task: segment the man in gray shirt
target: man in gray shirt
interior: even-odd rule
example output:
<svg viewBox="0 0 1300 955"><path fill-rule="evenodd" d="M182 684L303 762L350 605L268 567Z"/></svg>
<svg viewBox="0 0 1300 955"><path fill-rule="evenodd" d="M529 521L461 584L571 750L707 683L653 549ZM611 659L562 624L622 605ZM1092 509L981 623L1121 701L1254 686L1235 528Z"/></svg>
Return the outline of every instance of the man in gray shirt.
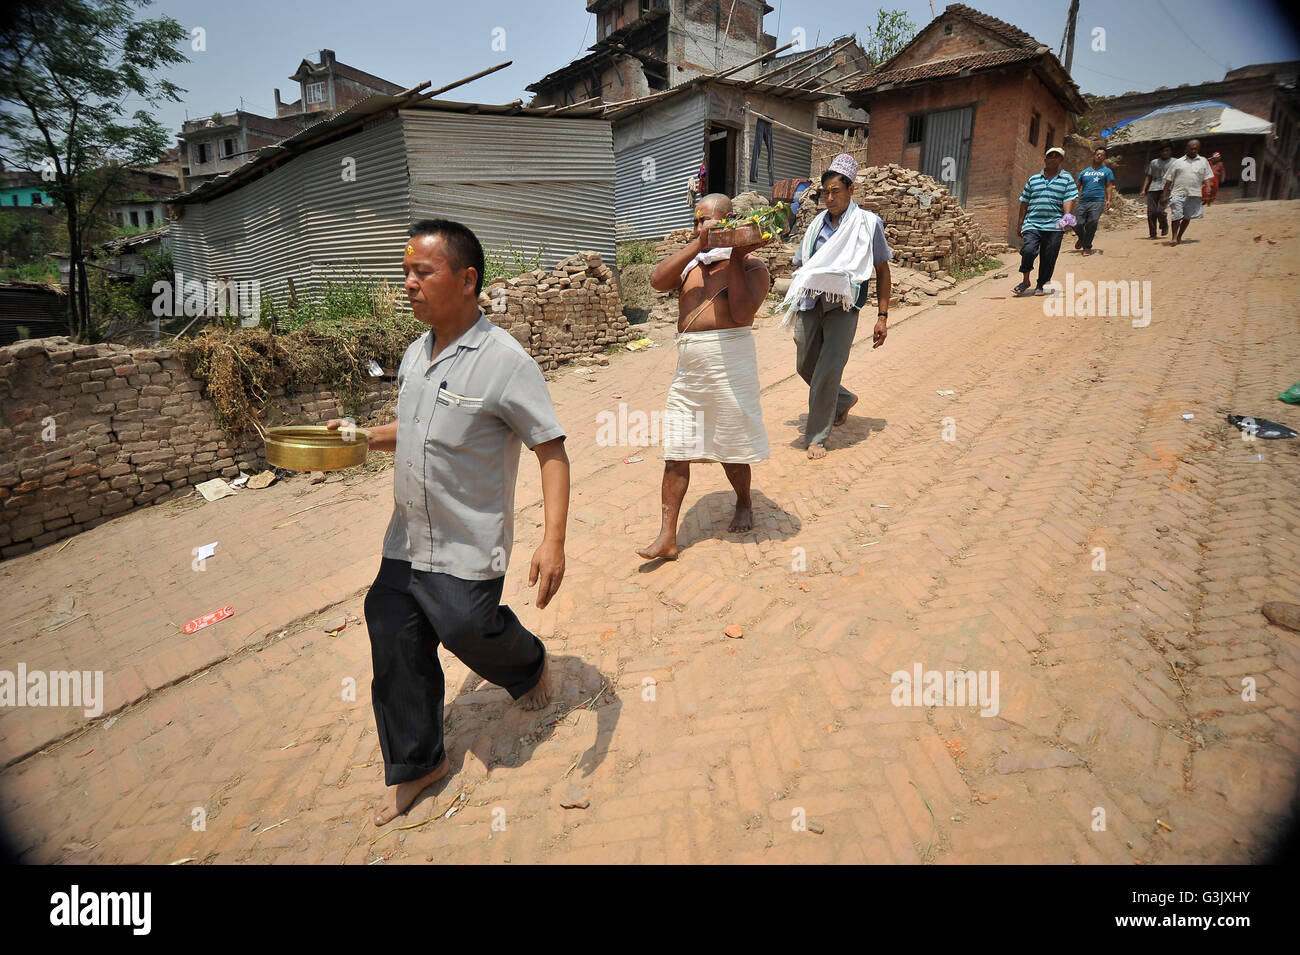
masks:
<svg viewBox="0 0 1300 955"><path fill-rule="evenodd" d="M370 449L394 451L394 510L384 541L380 571L364 602L373 660L372 701L384 760L387 791L373 818L379 827L405 812L423 790L450 771L442 730L445 682L437 651L440 642L478 675L502 687L529 710L549 703L547 654L542 644L500 600L513 540L514 495L522 443L534 451L540 464L545 516L544 539L532 557L529 585L539 584L536 606L544 609L563 579L565 533L570 485L564 430L556 419L542 371L511 335L488 321L477 304L485 265L481 243L466 226L445 220L423 220L413 225L404 258L405 288L415 317L431 329L408 347L398 371L397 422L370 429Z"/></svg>
<svg viewBox="0 0 1300 955"><path fill-rule="evenodd" d="M1167 203L1163 195L1164 180L1169 165L1172 161L1172 144L1166 143L1161 148L1158 157L1150 160L1146 167L1143 191L1147 206L1147 217L1150 239L1157 239L1156 228L1158 223L1161 236L1167 235L1169 230L1167 211Z"/></svg>

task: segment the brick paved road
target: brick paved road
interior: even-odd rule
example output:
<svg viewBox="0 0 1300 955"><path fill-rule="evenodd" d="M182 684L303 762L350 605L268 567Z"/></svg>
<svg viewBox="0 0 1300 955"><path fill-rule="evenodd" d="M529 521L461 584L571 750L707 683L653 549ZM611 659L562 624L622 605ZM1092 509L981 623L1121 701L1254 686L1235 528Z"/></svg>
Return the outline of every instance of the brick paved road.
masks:
<svg viewBox="0 0 1300 955"><path fill-rule="evenodd" d="M647 567L632 552L656 531L659 470L654 453L595 446L594 409L660 407L674 361L671 347L615 358L609 369L563 376L552 387L576 468L567 580L546 612L527 605L526 565L541 532L535 464L521 467L519 538L507 598L553 651L560 703L540 716L521 712L447 656L452 777L415 806L407 830L374 830L367 816L383 777L368 699L369 660L359 592L374 575L390 477L303 491L301 480L211 505L134 513L54 548L0 565L12 603L2 666L104 668L115 718L88 722L72 711L8 710L0 721L4 810L28 859L39 861L460 862L1245 862L1264 854L1293 799L1300 748L1298 636L1265 623L1260 602L1300 599L1300 510L1294 491L1297 442L1243 442L1222 414L1244 412L1300 424L1274 396L1300 374L1292 293L1300 261L1287 205L1222 206L1178 250L1109 232L1099 257L1062 256L1058 278L1150 280L1154 307L1149 328L1122 317L1044 316L1040 301L1002 299L1012 280L987 280L895 327L884 350L857 344L848 375L864 399L822 463L807 463L795 437L807 393L791 375L793 344L770 320L757 332L772 460L756 469L757 527L742 538L724 532L730 501L720 469L695 469L677 564ZM998 677L997 715L981 716L977 706L893 706L891 673L920 668ZM191 638L168 626L228 602L242 613ZM38 633L55 616L63 582L93 616ZM329 605L355 621L333 638L309 614ZM203 575L190 570L191 546L223 541ZM559 808L570 786L582 789L590 809Z"/></svg>

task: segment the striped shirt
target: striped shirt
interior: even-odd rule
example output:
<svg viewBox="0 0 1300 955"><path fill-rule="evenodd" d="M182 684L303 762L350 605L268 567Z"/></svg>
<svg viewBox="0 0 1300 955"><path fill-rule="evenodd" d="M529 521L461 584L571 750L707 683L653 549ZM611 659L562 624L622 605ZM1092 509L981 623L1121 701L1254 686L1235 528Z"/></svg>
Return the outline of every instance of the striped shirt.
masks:
<svg viewBox="0 0 1300 955"><path fill-rule="evenodd" d="M1073 176L1061 169L1054 179L1049 179L1039 172L1029 178L1018 200L1028 204L1027 214L1021 231L1063 231L1058 222L1064 213L1063 203L1078 199L1079 194Z"/></svg>

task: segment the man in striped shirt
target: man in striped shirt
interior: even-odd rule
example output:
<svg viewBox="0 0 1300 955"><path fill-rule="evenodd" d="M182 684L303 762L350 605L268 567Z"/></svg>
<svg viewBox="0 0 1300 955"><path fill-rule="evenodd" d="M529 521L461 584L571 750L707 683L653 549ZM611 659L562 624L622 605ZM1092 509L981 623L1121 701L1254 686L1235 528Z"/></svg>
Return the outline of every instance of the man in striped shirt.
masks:
<svg viewBox="0 0 1300 955"><path fill-rule="evenodd" d="M1018 230L1022 234L1021 263L1022 282L1013 289L1015 296L1052 294L1044 287L1051 279L1063 236L1063 218L1073 212L1079 196L1073 176L1061 169L1064 152L1059 146L1046 150L1043 171L1030 177L1020 195ZM1030 277L1036 256L1039 260L1037 288L1030 292Z"/></svg>

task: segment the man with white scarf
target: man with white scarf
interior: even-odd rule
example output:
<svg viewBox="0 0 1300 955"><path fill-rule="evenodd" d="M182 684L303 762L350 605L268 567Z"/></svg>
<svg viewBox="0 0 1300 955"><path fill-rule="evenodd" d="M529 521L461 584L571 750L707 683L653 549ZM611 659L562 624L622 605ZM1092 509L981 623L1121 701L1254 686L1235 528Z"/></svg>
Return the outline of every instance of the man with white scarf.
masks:
<svg viewBox="0 0 1300 955"><path fill-rule="evenodd" d="M678 365L668 396L662 449L665 463L661 494L661 530L654 542L636 552L647 560L676 560L678 516L688 487L691 462L720 462L736 494L735 512L728 531L742 534L752 529L751 465L769 458L769 445L762 420L756 351L750 326L771 285L764 261L748 254L757 246L704 249L703 237L707 230L732 212L731 201L725 194L708 194L697 203L694 221L695 237L682 249L658 263L649 282L657 291L679 290Z"/></svg>
<svg viewBox="0 0 1300 955"><path fill-rule="evenodd" d="M842 425L859 398L840 384L857 328L859 310L867 300L868 282L874 269L877 278L878 318L873 334L873 349L881 346L886 339L891 280L888 262L892 257L880 217L851 201L859 164L849 155L840 153L820 179L826 208L811 222L792 261L797 268L782 306L789 309L781 325L787 324L798 308L794 333L797 349L797 371L810 387L805 435L808 459L823 459L832 425Z"/></svg>

